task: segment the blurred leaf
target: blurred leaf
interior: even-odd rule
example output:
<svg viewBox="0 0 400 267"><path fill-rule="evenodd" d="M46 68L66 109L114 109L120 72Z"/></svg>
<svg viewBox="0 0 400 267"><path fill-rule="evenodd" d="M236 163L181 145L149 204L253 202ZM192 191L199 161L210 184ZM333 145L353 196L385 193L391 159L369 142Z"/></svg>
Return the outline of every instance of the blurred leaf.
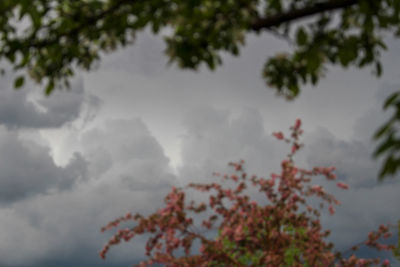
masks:
<svg viewBox="0 0 400 267"><path fill-rule="evenodd" d="M394 93L387 98L385 102L383 107L385 111L390 105L391 105L395 102L400 95L400 91L398 91Z"/></svg>
<svg viewBox="0 0 400 267"><path fill-rule="evenodd" d="M388 150L392 149L395 143L395 141L392 136L393 135L389 135L383 143L379 145L377 149L375 150L374 155L376 156L380 155Z"/></svg>
<svg viewBox="0 0 400 267"><path fill-rule="evenodd" d="M24 84L25 79L24 76L20 76L16 78L14 82L14 87L17 89L21 88Z"/></svg>
<svg viewBox="0 0 400 267"><path fill-rule="evenodd" d="M386 123L378 129L374 135L374 139L377 139L381 137L385 134L392 134L393 132L392 126L392 122L390 119L390 121Z"/></svg>
<svg viewBox="0 0 400 267"><path fill-rule="evenodd" d="M50 80L47 85L45 91L45 93L47 96L51 94L51 93L54 89L55 85L54 80Z"/></svg>
<svg viewBox="0 0 400 267"><path fill-rule="evenodd" d="M308 39L307 33L305 32L303 28L300 28L297 32L297 37L296 35L297 39L296 37L297 43L300 47L301 46L306 44Z"/></svg>

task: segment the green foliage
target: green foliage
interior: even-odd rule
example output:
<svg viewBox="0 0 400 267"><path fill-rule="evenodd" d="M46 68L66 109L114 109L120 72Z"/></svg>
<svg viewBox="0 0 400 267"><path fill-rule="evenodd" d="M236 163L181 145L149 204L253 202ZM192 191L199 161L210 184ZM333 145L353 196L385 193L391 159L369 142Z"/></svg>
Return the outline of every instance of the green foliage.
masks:
<svg viewBox="0 0 400 267"><path fill-rule="evenodd" d="M382 179L386 176L393 175L399 170L400 166L400 156L398 152L400 149L400 137L398 134L398 129L400 121L400 92L395 92L387 98L384 104L384 109L393 108L395 109L390 119L386 122L379 128L375 134L374 138L380 142L377 148L374 153L375 157L385 155L384 163L380 171L379 177Z"/></svg>
<svg viewBox="0 0 400 267"><path fill-rule="evenodd" d="M284 267L288 267L293 266L296 261L297 258L301 258L302 254L302 251L293 241L290 246L285 252L285 258ZM306 236L306 230L304 227L300 227L296 228L290 225L285 228L285 232L289 233L292 237L296 236L296 234L300 236L300 239L293 239L297 242L301 242ZM308 262L303 262L303 267L308 267L310 266L306 263Z"/></svg>
<svg viewBox="0 0 400 267"><path fill-rule="evenodd" d="M290 53L277 55L268 59L263 72L266 82L288 98L296 97L300 91L300 85L307 83L316 84L324 73L326 64L336 64L346 67L352 65L359 67L370 65L374 66L377 76L381 75L380 52L386 48L380 36L387 30L399 36L400 30L400 3L395 0L370 1L366 0L328 0L317 3L313 0L286 1L282 0L197 0L193 1L177 0L156 0L140 1L118 0L2 0L0 4L0 58L8 60L17 69L26 69L34 81L47 83L46 93L50 93L57 86L68 83L68 78L74 74L76 67L90 70L103 52L108 52L132 43L137 32L149 28L155 33L162 33L167 45L166 52L171 61L183 68L196 69L202 64L213 70L222 63L221 52L227 52L237 56L244 43L246 34L266 29L295 39L294 50ZM293 27L293 22L306 17L310 19ZM338 19L333 21L335 12ZM20 80L15 86L20 85Z"/></svg>
<svg viewBox="0 0 400 267"><path fill-rule="evenodd" d="M247 226L245 226L244 229L245 238L239 242L235 242L226 237L222 240L223 246L223 253L226 253L232 260L237 262L245 266L257 266L256 264L260 262L263 257L263 250L251 250L246 247L246 242L252 242ZM284 255L284 262L281 267L289 267L293 266L302 255L302 251L294 242L285 250ZM304 227L300 227L296 228L290 225L289 225L284 228L284 232L289 234L297 242L301 242L302 239L306 237L306 230ZM262 238L267 239L269 234L265 231L261 231L258 233L258 237L261 241ZM212 262L208 265L214 267L219 266L217 262ZM305 267L309 267L308 263L304 261L303 266ZM296 234L299 235L297 239L295 238ZM219 231L219 236L221 236L221 231Z"/></svg>
<svg viewBox="0 0 400 267"><path fill-rule="evenodd" d="M254 266L255 264L260 262L263 256L263 250L250 250L246 247L246 243L253 241L249 235L248 226L245 226L243 231L244 231L245 238L238 243L233 241L226 237L223 240L223 251L227 254L232 258L244 266ZM290 246L284 253L285 257L285 261L282 267L288 267L292 266L296 261L296 259L301 257L302 253L301 249L296 246L294 242ZM290 225L289 225L284 228L284 232L289 234L297 242L301 241L306 235L306 230L304 227L300 227L296 228ZM263 240L268 238L268 233L265 231L260 231L258 234L258 239ZM308 265L305 261L304 267L308 267ZM296 233L300 238L295 239ZM219 236L221 236L221 231L219 231Z"/></svg>
<svg viewBox="0 0 400 267"><path fill-rule="evenodd" d="M238 262L244 266L246 266L257 263L259 262L263 255L263 251L261 250L251 251L244 246L240 246L235 242L226 237L222 240L223 246L223 252L230 256L230 257ZM244 244L247 242L251 242L251 240L248 236L240 242ZM246 236L249 232L247 227L244 227L244 232ZM221 236L221 232L219 235Z"/></svg>
<svg viewBox="0 0 400 267"><path fill-rule="evenodd" d="M20 77L17 77L14 83L15 88L17 89L23 86L24 82L24 77L22 76L18 76Z"/></svg>

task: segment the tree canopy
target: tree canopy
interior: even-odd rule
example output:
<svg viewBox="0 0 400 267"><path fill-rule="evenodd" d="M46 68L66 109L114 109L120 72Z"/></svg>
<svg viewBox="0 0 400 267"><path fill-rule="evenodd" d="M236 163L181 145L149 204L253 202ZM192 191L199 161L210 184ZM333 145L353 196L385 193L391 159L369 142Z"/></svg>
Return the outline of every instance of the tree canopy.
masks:
<svg viewBox="0 0 400 267"><path fill-rule="evenodd" d="M389 33L396 37L400 35L400 1L394 0L299 0L295 1L281 0L150 0L143 1L130 0L1 0L0 5L0 59L6 59L17 70L27 70L26 74L17 77L14 83L16 88L23 86L27 74L35 81L45 85L45 94L50 94L56 87L68 85L68 80L77 69L90 70L104 53L134 43L136 33L151 28L154 33L162 35L166 43L166 53L172 63L176 63L181 68L196 69L203 64L212 70L222 64L222 53L227 52L234 55L239 55L240 50L245 44L246 35L252 33L260 34L266 31L283 36L293 44L293 51L277 54L273 57L267 58L262 73L267 84L289 99L293 99L299 94L301 85L308 84L316 85L325 72L327 64L338 65L343 67L354 66L360 68L368 66L372 67L374 74L380 76L382 72L380 57L382 51L387 49L382 35ZM377 138L383 140L376 154L387 156L381 175L395 174L400 163L400 158L395 156L400 143L395 136L394 124L400 119L400 112L396 112L395 116L377 134ZM386 106L392 105L399 110L395 96Z"/></svg>

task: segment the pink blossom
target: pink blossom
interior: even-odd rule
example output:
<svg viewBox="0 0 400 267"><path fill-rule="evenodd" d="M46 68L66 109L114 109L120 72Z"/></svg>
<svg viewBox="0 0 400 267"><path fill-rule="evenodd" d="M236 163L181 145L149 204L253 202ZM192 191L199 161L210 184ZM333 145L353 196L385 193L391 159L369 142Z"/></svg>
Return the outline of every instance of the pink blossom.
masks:
<svg viewBox="0 0 400 267"><path fill-rule="evenodd" d="M228 164L241 174L226 174L221 176L237 186L226 186L214 182L207 184L192 184L188 186L209 195L209 212L216 212L200 225L207 230L215 226L219 233L215 239L201 234L194 226L194 220L201 217L189 217L187 211L198 213L206 211L207 204L203 203L196 205L193 200L190 205L185 205L185 194L181 188L172 188L172 192L165 198L165 207L146 217L139 214L133 215L129 213L109 223L102 231L115 227L121 222L132 220L138 224L133 228L119 229L98 254L104 259L110 247L124 241L128 241L139 235L148 234L152 236L145 245L146 255L149 259L137 266L149 266L153 264L162 264L170 266L206 266L215 261L224 266L240 266L236 258L225 257L239 250L251 254L251 249L259 247L265 249L262 264L266 266L279 266L286 257L285 252L287 244L294 242L302 244L303 259L313 259L314 265L331 266L340 261L343 266L368 266L373 263L390 266L389 260L371 259L359 259L354 254L350 257L343 258L330 251L331 245L322 240L329 235L329 231L322 231L319 210L307 205L306 197L318 197L329 205L330 215L335 213L335 205L340 203L320 185L312 185L312 176L323 175L330 180L334 179L334 167L316 167L311 170L298 169L292 157L294 152L303 145L297 141L301 131L301 121L297 120L291 129L293 134L284 140L294 146L293 152L282 162L281 174L271 174L270 180L255 176L247 176L242 167L243 161ZM391 250L395 245L380 244L378 239L390 237L388 226L380 225L378 231L369 233L368 239L362 243L378 250ZM267 197L267 202L244 194L244 188L252 184ZM193 242L201 241L200 255L193 257L190 251ZM292 234L286 226L294 227L306 232L306 234ZM182 256L175 257L174 251L182 249L186 253ZM349 185L338 182L337 186L343 189L348 189ZM273 135L280 140L286 138L279 132ZM292 266L300 266L302 259L298 258ZM278 187L272 187L278 178ZM305 207L311 214L303 213ZM358 250L358 246L353 246L352 251ZM274 245L264 247L266 242Z"/></svg>
<svg viewBox="0 0 400 267"><path fill-rule="evenodd" d="M231 175L231 179L236 182L237 180L238 182L238 178L239 179L237 175Z"/></svg>
<svg viewBox="0 0 400 267"><path fill-rule="evenodd" d="M294 130L298 130L300 128L301 124L301 120L299 119L298 119L295 121Z"/></svg>
<svg viewBox="0 0 400 267"><path fill-rule="evenodd" d="M242 238L243 230L243 226L242 224L240 225L236 228L234 232L235 236L235 240L240 240Z"/></svg>
<svg viewBox="0 0 400 267"><path fill-rule="evenodd" d="M312 191L316 193L322 193L323 191L323 190L322 186L318 185L313 185L311 188Z"/></svg>
<svg viewBox="0 0 400 267"><path fill-rule="evenodd" d="M343 189L347 189L350 187L348 185L340 182L338 182L337 185L339 188Z"/></svg>
<svg viewBox="0 0 400 267"><path fill-rule="evenodd" d="M329 211L331 215L334 215L335 211L335 209L331 204L329 207Z"/></svg>
<svg viewBox="0 0 400 267"><path fill-rule="evenodd" d="M276 132L272 134L274 135L272 136L274 136L279 140L285 139L284 138L284 136L282 132Z"/></svg>
<svg viewBox="0 0 400 267"><path fill-rule="evenodd" d="M383 237L386 239L390 237L391 237L391 233L385 233Z"/></svg>
<svg viewBox="0 0 400 267"><path fill-rule="evenodd" d="M359 266L363 266L367 264L368 263L367 260L363 259L359 259L357 263L358 263Z"/></svg>

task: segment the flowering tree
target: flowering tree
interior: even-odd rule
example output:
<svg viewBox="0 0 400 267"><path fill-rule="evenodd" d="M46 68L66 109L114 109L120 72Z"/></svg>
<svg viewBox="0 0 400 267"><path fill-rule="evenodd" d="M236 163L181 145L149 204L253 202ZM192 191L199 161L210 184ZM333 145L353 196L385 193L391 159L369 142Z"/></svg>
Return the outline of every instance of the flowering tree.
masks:
<svg viewBox="0 0 400 267"><path fill-rule="evenodd" d="M150 234L146 247L147 259L136 266L148 266L154 264L165 264L165 266L305 266L369 266L378 264L390 266L389 260L382 261L378 258L359 258L353 254L349 257L344 257L343 253L334 251L334 245L326 241L329 231L323 230L319 218L324 203L328 204L328 211L332 216L335 212L334 206L340 204L334 196L325 191L321 185L315 185L312 176L322 176L331 181L335 181L334 167L318 167L308 170L297 167L292 158L302 146L298 139L302 133L300 120L297 120L291 131L291 135L287 139L281 131L273 135L278 139L291 143L291 150L287 159L282 161L280 173L273 173L269 179L253 176L249 177L244 170L242 161L230 164L234 169L234 175L214 175L230 182L235 186L224 186L217 183L203 184L189 184L187 188L209 193L209 203L186 203L184 189L173 187L171 192L165 198L165 207L146 217L139 214L133 215L129 213L109 223L102 231L116 227L122 222L134 220L137 224L132 228L120 229L108 242L99 254L104 259L110 247L123 241L128 241L138 235ZM380 250L392 250L395 246L379 243L380 238L386 239L391 235L387 226L381 225L377 231L370 232L366 240L350 249L356 251L361 244ZM263 203L244 193L249 186L256 188L266 199ZM201 225L197 225L191 215L208 211ZM317 209L308 201L311 196L321 201ZM348 189L348 185L337 181L336 186L342 189ZM192 253L197 243L199 247L198 253ZM214 229L218 230L212 235Z"/></svg>

